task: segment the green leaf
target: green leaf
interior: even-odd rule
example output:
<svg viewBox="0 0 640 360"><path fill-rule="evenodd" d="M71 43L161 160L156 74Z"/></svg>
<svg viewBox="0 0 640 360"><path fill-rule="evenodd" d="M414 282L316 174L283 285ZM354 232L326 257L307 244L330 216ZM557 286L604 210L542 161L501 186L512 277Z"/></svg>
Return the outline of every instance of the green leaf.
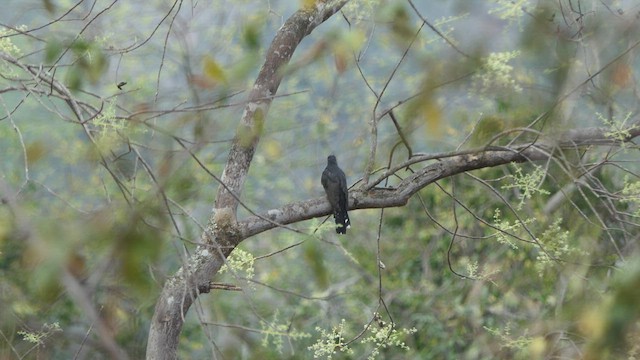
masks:
<svg viewBox="0 0 640 360"><path fill-rule="evenodd" d="M203 60L203 71L206 76L215 81L225 83L227 82L224 70L216 61L212 56L206 55Z"/></svg>
<svg viewBox="0 0 640 360"><path fill-rule="evenodd" d="M45 63L49 64L57 60L61 53L63 49L62 43L61 42L54 39L48 41L46 46L45 49Z"/></svg>

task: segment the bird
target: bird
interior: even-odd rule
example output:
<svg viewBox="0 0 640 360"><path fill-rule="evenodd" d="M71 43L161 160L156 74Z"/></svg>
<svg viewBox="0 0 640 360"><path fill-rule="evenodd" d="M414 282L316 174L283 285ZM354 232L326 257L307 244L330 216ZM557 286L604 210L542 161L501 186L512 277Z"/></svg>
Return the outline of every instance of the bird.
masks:
<svg viewBox="0 0 640 360"><path fill-rule="evenodd" d="M327 165L322 174L321 182L326 194L328 200L331 206L336 225L336 233L341 234L346 234L347 229L350 228L350 220L347 212L348 208L348 191L345 174L338 166L336 157L333 155L329 155L327 159Z"/></svg>

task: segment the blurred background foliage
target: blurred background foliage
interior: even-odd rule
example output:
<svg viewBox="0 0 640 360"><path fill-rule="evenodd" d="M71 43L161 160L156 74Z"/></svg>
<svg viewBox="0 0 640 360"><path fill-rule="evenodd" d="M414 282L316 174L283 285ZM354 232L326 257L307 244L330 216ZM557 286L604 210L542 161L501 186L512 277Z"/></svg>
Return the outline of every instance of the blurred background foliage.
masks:
<svg viewBox="0 0 640 360"><path fill-rule="evenodd" d="M84 109L80 120L69 103L8 58L0 59L0 274L0 358L109 358L80 300L70 294L66 275L77 280L115 339L131 358L143 358L155 300L164 282L193 251L209 215L221 171L247 95L275 32L293 11L308 1L119 2L7 1L0 19L0 52L63 83ZM352 211L353 229L339 239L321 218L294 225L307 235L279 229L243 241L231 268L212 280L241 286L242 292L216 290L200 297L185 323L180 344L180 358L392 358L438 359L517 358L636 358L640 350L640 261L638 257L638 150L632 147L557 151L557 161L480 170L440 181L420 191L404 208ZM241 200L256 212L323 195L319 180L327 155L334 152L352 185L361 179L368 160L371 118L392 107L415 153L439 152L558 136L563 130L593 126L615 127L637 118L639 61L637 50L639 5L632 1L408 1L355 0L306 39L293 58L267 119ZM408 155L391 120L384 116L378 123L377 168L401 161ZM422 15L440 34L423 25Z"/></svg>

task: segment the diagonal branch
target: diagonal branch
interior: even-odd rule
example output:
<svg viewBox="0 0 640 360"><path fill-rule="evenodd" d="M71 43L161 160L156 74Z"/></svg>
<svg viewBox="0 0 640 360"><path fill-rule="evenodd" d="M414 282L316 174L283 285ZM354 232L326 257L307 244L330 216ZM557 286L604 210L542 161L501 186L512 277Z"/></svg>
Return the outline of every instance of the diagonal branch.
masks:
<svg viewBox="0 0 640 360"><path fill-rule="evenodd" d="M266 59L251 91L230 150L226 166L221 177L216 201L208 223L202 235L202 244L177 273L166 281L156 305L150 329L147 346L147 359L175 359L180 335L186 314L199 294L209 292L212 278L224 263L225 259L242 239L236 223L236 213L245 180L264 127L270 105L277 92L286 66L300 42L318 26L342 8L348 0L334 0L332 1L316 1L293 14L279 30L266 53Z"/></svg>
<svg viewBox="0 0 640 360"><path fill-rule="evenodd" d="M299 43L319 25L342 8L347 1L342 0L325 3L317 0L314 6L308 6L298 11L287 20L278 32L266 53L266 58L251 91L235 136L221 180L227 185L219 187L215 207L219 209L230 208L235 215L238 204L237 198L241 193L254 154L261 136L264 125L272 100L276 94L284 72L284 68L289 62ZM229 192L236 192L236 197Z"/></svg>

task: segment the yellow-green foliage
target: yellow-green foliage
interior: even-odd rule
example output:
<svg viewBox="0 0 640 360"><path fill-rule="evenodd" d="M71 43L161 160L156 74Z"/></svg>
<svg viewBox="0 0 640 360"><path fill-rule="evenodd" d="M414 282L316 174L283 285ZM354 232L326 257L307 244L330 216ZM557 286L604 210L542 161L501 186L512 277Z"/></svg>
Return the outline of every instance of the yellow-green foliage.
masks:
<svg viewBox="0 0 640 360"><path fill-rule="evenodd" d="M634 216L640 217L640 181L630 181L628 174L624 178L624 186L620 193L624 196L620 201L627 203L631 205L634 212Z"/></svg>
<svg viewBox="0 0 640 360"><path fill-rule="evenodd" d="M40 331L35 332L33 331L18 331L17 333L22 336L23 340L32 344L36 346L44 346L47 339L55 334L63 331L60 326L58 322L51 323L53 324L44 323Z"/></svg>
<svg viewBox="0 0 640 360"><path fill-rule="evenodd" d="M372 348L368 349L368 359L372 360L377 358L381 353L381 349L391 348L395 347L402 350L408 351L410 349L405 342L405 338L418 331L414 328L396 328L395 324L383 321L378 313L374 313L372 321L364 325L361 342L363 344L371 344ZM354 351L347 337L356 335L349 328L345 319L341 319L340 323L332 328L330 332L317 326L316 330L320 335L316 342L308 348L313 351L314 358L323 358L330 359L339 352L349 355L353 355Z"/></svg>
<svg viewBox="0 0 640 360"><path fill-rule="evenodd" d="M312 336L310 334L292 329L290 323L279 321L279 311L277 310L273 313L272 320L268 322L264 321L260 321L262 338L261 345L266 348L273 347L278 353L282 354L283 350L284 340L294 341L310 337Z"/></svg>
<svg viewBox="0 0 640 360"><path fill-rule="evenodd" d="M523 222L517 221L512 223L507 220L502 219L502 215L500 209L495 209L493 218L494 222L493 225L499 230L495 234L496 238L499 243L509 245L513 250L517 250L518 246L516 243L517 239L513 235L519 236L525 234L524 226L535 222L535 218L528 219L521 221Z"/></svg>
<svg viewBox="0 0 640 360"><path fill-rule="evenodd" d="M534 170L527 174L524 174L522 167L514 163L513 166L515 173L514 175L508 175L507 178L511 183L502 186L502 189L517 189L521 192L519 193L520 201L516 209L520 211L526 200L531 199L533 195L538 194L547 195L551 194L548 191L541 188L543 182L546 176L546 170L540 166L534 165Z"/></svg>
<svg viewBox="0 0 640 360"><path fill-rule="evenodd" d="M522 10L527 8L527 7L531 1L529 0L517 0L513 1L507 0L493 0L496 4L494 8L489 11L489 14L496 14L499 18L503 20L507 20L511 23L516 21L519 25L522 18L526 13Z"/></svg>
<svg viewBox="0 0 640 360"><path fill-rule="evenodd" d="M611 119L609 119L600 113L597 112L596 115L598 119L611 129L605 133L606 136L612 139L623 141L630 136L630 130L635 129L639 126L636 124L630 126L628 122L632 116L632 112L627 113L622 120L619 120L614 117ZM624 142L621 146L626 146Z"/></svg>
<svg viewBox="0 0 640 360"><path fill-rule="evenodd" d="M16 31L9 29L0 29L0 51L15 58L16 58L22 55L22 50L15 44L16 43L12 40L17 38L10 35L16 34ZM1 67L0 68L0 73L4 76L10 77L14 77L18 73L15 66L8 64L6 60L0 60ZM27 27L23 25L16 28L21 31L25 31Z"/></svg>
<svg viewBox="0 0 640 360"><path fill-rule="evenodd" d="M231 254L226 260L225 263L221 268L219 272L222 274L226 272L231 272L235 276L240 276L249 279L253 279L255 273L254 264L255 259L252 254L248 252L241 249L235 249Z"/></svg>
<svg viewBox="0 0 640 360"><path fill-rule="evenodd" d="M516 80L513 66L508 63L519 57L521 53L519 50L505 52L497 52L491 53L483 59L482 65L480 71L474 75L474 81L476 89L481 93L494 92L496 88L501 89L505 89L521 93L522 89Z"/></svg>

